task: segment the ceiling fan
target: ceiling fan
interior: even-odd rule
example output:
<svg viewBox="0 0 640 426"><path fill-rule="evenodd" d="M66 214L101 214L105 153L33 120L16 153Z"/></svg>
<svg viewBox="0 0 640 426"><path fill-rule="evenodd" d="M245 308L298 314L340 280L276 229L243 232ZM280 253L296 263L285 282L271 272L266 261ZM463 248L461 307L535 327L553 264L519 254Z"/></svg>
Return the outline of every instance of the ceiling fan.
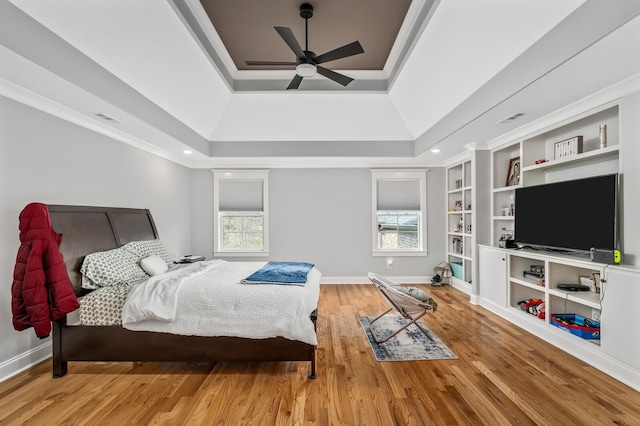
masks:
<svg viewBox="0 0 640 426"><path fill-rule="evenodd" d="M264 61L245 61L247 65L265 65L269 66L296 65L296 74L286 89L298 89L303 78L315 76L316 72L346 87L354 79L326 68L319 65L323 63L363 53L365 52L358 41L353 42L318 56L313 52L308 50L308 21L313 15L313 6L307 3L300 5L300 15L305 21L305 50L302 50L291 29L286 27L273 27L296 55L296 62Z"/></svg>

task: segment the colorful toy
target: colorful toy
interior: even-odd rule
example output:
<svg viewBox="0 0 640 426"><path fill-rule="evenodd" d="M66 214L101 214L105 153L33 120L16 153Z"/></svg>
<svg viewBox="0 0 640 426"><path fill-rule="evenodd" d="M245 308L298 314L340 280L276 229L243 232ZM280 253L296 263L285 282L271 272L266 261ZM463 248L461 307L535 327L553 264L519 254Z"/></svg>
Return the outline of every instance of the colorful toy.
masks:
<svg viewBox="0 0 640 426"><path fill-rule="evenodd" d="M545 304L543 300L539 299L532 298L528 300L517 302L521 309L528 313L537 316L538 318L545 319Z"/></svg>

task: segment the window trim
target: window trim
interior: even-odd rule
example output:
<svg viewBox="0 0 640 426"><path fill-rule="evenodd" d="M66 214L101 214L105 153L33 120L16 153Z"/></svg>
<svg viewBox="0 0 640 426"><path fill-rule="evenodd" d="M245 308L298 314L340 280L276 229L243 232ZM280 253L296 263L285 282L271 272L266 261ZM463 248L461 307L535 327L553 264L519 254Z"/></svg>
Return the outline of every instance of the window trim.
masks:
<svg viewBox="0 0 640 426"><path fill-rule="evenodd" d="M428 252L427 243L427 225L428 221L427 212L427 187L426 183L428 169L370 169L372 182L372 207L371 211L372 251L372 256L427 256ZM378 226L377 209L378 181L419 181L420 201L419 249L378 249Z"/></svg>
<svg viewBox="0 0 640 426"><path fill-rule="evenodd" d="M213 253L213 257L269 257L269 251L269 187L268 182L269 170L212 170L213 174ZM263 224L263 246L262 250L250 250L244 249L222 250L220 226L221 226L220 213L220 201L219 197L220 191L220 182L225 180L243 180L262 181L262 190L263 198L262 202Z"/></svg>

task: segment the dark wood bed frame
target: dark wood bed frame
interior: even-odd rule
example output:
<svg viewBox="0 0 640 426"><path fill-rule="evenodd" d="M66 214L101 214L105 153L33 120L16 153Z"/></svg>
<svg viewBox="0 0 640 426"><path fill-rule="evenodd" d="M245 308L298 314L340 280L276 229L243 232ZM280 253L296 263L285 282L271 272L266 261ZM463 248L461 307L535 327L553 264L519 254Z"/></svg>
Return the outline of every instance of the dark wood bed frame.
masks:
<svg viewBox="0 0 640 426"><path fill-rule="evenodd" d="M280 337L264 339L253 339L233 337L211 337L187 336L153 332L131 331L119 326L93 326L67 325L66 318L53 322L53 377L63 377L67 372L69 361L85 361L180 362L201 361L220 362L243 361L311 361L310 378L316 378L316 346ZM151 213L146 209L49 205L48 207L54 230L64 236L60 248L65 260L69 277L78 296L82 294L80 267L85 256L91 253L116 248L131 241L157 239L158 235ZM316 327L317 309L309 316Z"/></svg>

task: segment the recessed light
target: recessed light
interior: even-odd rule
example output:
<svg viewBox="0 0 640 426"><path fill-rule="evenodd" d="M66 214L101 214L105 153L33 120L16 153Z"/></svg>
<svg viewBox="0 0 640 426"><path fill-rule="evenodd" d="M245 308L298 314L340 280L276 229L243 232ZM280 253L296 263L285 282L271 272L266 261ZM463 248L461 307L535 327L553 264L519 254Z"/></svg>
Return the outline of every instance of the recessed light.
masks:
<svg viewBox="0 0 640 426"><path fill-rule="evenodd" d="M433 153L439 153L440 151L440 149L436 148L435 148L430 151Z"/></svg>
<svg viewBox="0 0 640 426"><path fill-rule="evenodd" d="M189 155L193 153L193 151L191 150L184 150L183 153L187 155Z"/></svg>

